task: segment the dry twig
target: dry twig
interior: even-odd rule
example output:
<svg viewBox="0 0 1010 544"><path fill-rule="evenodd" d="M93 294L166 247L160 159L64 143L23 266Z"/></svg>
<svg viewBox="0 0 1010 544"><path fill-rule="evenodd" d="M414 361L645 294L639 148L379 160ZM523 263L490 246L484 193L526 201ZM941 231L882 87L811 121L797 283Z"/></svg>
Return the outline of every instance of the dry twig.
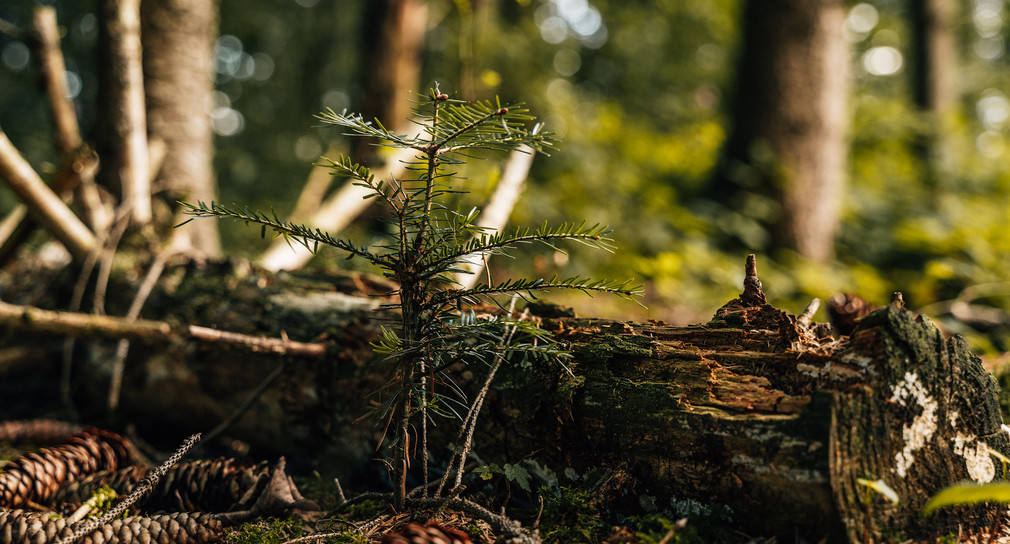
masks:
<svg viewBox="0 0 1010 544"><path fill-rule="evenodd" d="M194 325L175 327L166 322L149 320L130 320L119 317L94 315L71 312L62 312L0 302L0 325L23 329L76 336L96 336L165 342L186 338L212 343L220 343L256 352L268 352L278 354L320 358L326 355L326 344L301 342L284 339L249 335L212 329Z"/></svg>

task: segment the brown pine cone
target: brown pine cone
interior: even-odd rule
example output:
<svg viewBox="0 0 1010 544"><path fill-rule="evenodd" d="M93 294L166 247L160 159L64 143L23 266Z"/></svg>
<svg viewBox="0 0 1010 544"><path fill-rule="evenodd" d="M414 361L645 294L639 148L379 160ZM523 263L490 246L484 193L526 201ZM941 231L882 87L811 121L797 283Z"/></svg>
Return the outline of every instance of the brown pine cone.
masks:
<svg viewBox="0 0 1010 544"><path fill-rule="evenodd" d="M144 542L182 544L220 542L224 532L221 522L207 514L175 513L145 517L132 517L116 519L78 540L78 544L122 544ZM9 510L0 512L0 544L31 544L55 541L72 535L74 527L67 525L67 518L53 518L49 513Z"/></svg>
<svg viewBox="0 0 1010 544"><path fill-rule="evenodd" d="M100 470L113 470L131 464L135 459L134 451L125 439L112 432L89 428L70 437L65 444L27 453L10 462L0 474L0 507L17 508L31 502L44 502L49 500L60 486Z"/></svg>
<svg viewBox="0 0 1010 544"><path fill-rule="evenodd" d="M63 443L73 434L81 432L81 426L71 423L48 419L35 419L33 420L19 420L0 422L0 441L17 445L18 444L30 443L36 446L45 446Z"/></svg>
<svg viewBox="0 0 1010 544"><path fill-rule="evenodd" d="M832 324L840 335L850 335L857 324L857 320L867 315L878 308L878 307L857 295L849 293L837 293L828 300L827 310Z"/></svg>
<svg viewBox="0 0 1010 544"><path fill-rule="evenodd" d="M262 479L271 477L271 470L266 462L255 463L241 460L220 458L213 460L203 460L181 463L168 470L161 478L153 490L135 504L135 508L148 511L164 510L169 511L196 511L215 512L232 511L239 508L248 509L252 504L240 504L247 493L258 485ZM104 485L108 485L120 495L128 495L147 474L148 467L136 465L115 471L104 471L83 477L60 488L52 497L53 503L82 503ZM254 501L256 496L247 498Z"/></svg>
<svg viewBox="0 0 1010 544"><path fill-rule="evenodd" d="M381 544L472 544L467 534L458 530L442 526L434 522L430 522L424 526L414 523L409 523L398 530L389 532L383 535Z"/></svg>

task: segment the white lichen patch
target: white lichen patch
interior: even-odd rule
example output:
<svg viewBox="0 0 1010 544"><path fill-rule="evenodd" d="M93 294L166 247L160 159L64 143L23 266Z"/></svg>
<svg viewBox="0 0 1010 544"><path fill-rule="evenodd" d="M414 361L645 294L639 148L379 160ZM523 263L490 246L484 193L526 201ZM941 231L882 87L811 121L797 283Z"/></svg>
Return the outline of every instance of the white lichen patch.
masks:
<svg viewBox="0 0 1010 544"><path fill-rule="evenodd" d="M858 366L866 371L871 375L876 376L878 371L870 364L874 361L871 357L853 352L849 352L839 357L839 361L846 364Z"/></svg>
<svg viewBox="0 0 1010 544"><path fill-rule="evenodd" d="M911 424L903 425L902 436L904 443L902 450L895 455L896 464L894 471L901 477L905 477L908 470L915 460L913 453L923 447L932 437L937 428L937 420L936 413L939 405L928 393L916 374L907 371L902 380L894 387L890 401L906 407L911 400L922 408L922 412L914 418Z"/></svg>
<svg viewBox="0 0 1010 544"><path fill-rule="evenodd" d="M948 416L948 421L951 428L956 428L956 422L959 416L959 412L955 411L951 411Z"/></svg>
<svg viewBox="0 0 1010 544"><path fill-rule="evenodd" d="M839 381L855 378L861 375L861 372L852 366L843 365L833 365L830 360L820 367L807 363L797 363L796 370L800 373L818 379L824 378Z"/></svg>
<svg viewBox="0 0 1010 544"><path fill-rule="evenodd" d="M821 471L784 466L777 466L770 464L766 461L757 459L753 457L741 454L736 454L731 459L732 463L745 467L754 473L763 475L772 474L792 481L806 483L824 483L828 481L827 476Z"/></svg>
<svg viewBox="0 0 1010 544"><path fill-rule="evenodd" d="M954 454L962 456L965 460L965 465L970 477L978 483L989 483L995 478L996 470L995 464L992 459L988 445L973 435L964 435L958 431L955 437L953 446Z"/></svg>

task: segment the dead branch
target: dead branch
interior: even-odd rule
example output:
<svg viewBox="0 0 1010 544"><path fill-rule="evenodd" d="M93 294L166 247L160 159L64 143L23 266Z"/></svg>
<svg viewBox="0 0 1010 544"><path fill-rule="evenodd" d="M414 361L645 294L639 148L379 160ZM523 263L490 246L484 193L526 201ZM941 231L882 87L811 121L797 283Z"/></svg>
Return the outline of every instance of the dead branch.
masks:
<svg viewBox="0 0 1010 544"><path fill-rule="evenodd" d="M365 198L372 191L348 181L345 185L327 200L312 217L305 221L309 226L327 231L332 234L344 228L355 218L371 205L373 201ZM283 237L278 237L260 259L262 266L271 271L300 269L311 259L312 253L302 245L288 244ZM373 170L376 178L385 179L400 177L406 169L407 163L417 151L411 149L397 149L387 158L384 167Z"/></svg>
<svg viewBox="0 0 1010 544"><path fill-rule="evenodd" d="M41 178L13 145L4 132L0 128L0 175L18 196L38 217L43 224L68 250L78 261L83 260L89 252L93 250L96 244L94 235Z"/></svg>
<svg viewBox="0 0 1010 544"><path fill-rule="evenodd" d="M304 221L316 214L324 201L327 192L333 179L332 170L323 165L315 165L312 169L289 217L289 221ZM332 144L323 156L330 157L342 155L341 147L336 144Z"/></svg>
<svg viewBox="0 0 1010 544"><path fill-rule="evenodd" d="M501 178L493 194L482 211L477 223L479 227L486 229L486 234L493 234L504 228L513 209L523 189L534 158L534 149L524 145L511 152L503 170ZM468 260L462 267L464 271L456 274L456 280L459 284L459 289L468 289L473 287L478 279L478 275L485 266L488 255L484 254L468 256Z"/></svg>
<svg viewBox="0 0 1010 544"><path fill-rule="evenodd" d="M56 147L62 156L68 156L82 144L78 122L72 101L67 95L67 86L64 60L60 47L60 39L55 7L41 6L34 9L33 24L37 47L37 52L40 72L54 117Z"/></svg>
<svg viewBox="0 0 1010 544"><path fill-rule="evenodd" d="M275 338L242 334L193 325L176 327L164 321L144 320L134 320L118 317L46 310L35 307L0 302L0 325L26 330L76 336L92 336L141 340L157 342L169 342L181 339L191 339L211 343L219 343L255 352L265 352L288 355L322 358L326 353L326 344L297 342L283 338Z"/></svg>
<svg viewBox="0 0 1010 544"><path fill-rule="evenodd" d="M72 190L78 186L92 181L99 167L99 160L97 155L89 146L80 146L64 158L63 164L50 181L53 192L64 198ZM15 255L17 250L34 230L38 226L38 222L27 211L27 207L23 204L17 206L0 225L0 264L6 263Z"/></svg>
<svg viewBox="0 0 1010 544"><path fill-rule="evenodd" d="M171 247L158 253L144 278L132 303L125 317L126 319L137 320L144 305L161 275L169 258L176 253ZM118 408L123 373L125 369L125 361L129 351L130 343L129 339L122 339L118 342L113 361L113 368L108 399L108 407L110 411Z"/></svg>

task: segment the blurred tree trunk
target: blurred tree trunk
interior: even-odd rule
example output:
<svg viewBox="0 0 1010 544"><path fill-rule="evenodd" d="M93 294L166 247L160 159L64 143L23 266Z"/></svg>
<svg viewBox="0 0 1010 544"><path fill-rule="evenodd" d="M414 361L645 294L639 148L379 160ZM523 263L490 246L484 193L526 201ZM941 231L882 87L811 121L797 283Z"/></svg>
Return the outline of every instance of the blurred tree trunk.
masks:
<svg viewBox="0 0 1010 544"><path fill-rule="evenodd" d="M812 260L823 261L832 257L846 162L848 64L847 49L842 33L845 11L842 0L750 0L745 5L742 24L743 40L738 67L732 129L724 150L723 161L712 182L713 195L730 195L728 205L737 207L736 212L756 218L770 227L775 246L791 248ZM777 210L769 214L758 212L749 196L773 195Z"/></svg>
<svg viewBox="0 0 1010 544"><path fill-rule="evenodd" d="M946 135L950 132L952 117L956 112L958 93L957 84L957 49L952 25L958 5L951 0L914 0L910 5L913 30L912 59L914 100L916 105L928 118L927 128L917 143L918 151L923 162L923 177L931 187L936 187L944 176L945 166L949 161L950 150Z"/></svg>
<svg viewBox="0 0 1010 544"><path fill-rule="evenodd" d="M374 0L369 2L364 21L370 31L363 33L366 42L363 47L368 57L365 67L365 91L363 109L366 118L374 116L388 123L391 129L399 131L409 130L408 118L412 115L409 101L411 91L417 91L420 78L421 58L427 21L427 5L420 0Z"/></svg>
<svg viewBox="0 0 1010 544"><path fill-rule="evenodd" d="M392 130L401 133L412 130L410 102L411 92L423 91L418 89L427 18L427 4L419 0L373 0L366 5L362 48L366 56L363 66L364 93L360 112L365 119L379 118ZM316 166L312 172L294 213L288 218L293 222L303 223L334 234L370 208L372 201L362 200L369 191L348 181L336 188L330 187L333 178L326 167ZM291 245L281 238L277 238L259 260L268 270L294 270L303 267L313 256L307 248ZM390 177L400 177L405 156L401 154L388 155L383 170L373 161L377 148L371 138L355 139L350 155L356 163L371 165L374 174L388 170ZM325 155L332 156L338 152L332 147ZM317 195L328 193L326 200L320 200Z"/></svg>
<svg viewBox="0 0 1010 544"><path fill-rule="evenodd" d="M957 64L957 54L952 24L958 5L950 0L914 0L911 4L913 31L913 62L914 96L917 106L924 110L936 113L944 113L954 106L957 96L956 82Z"/></svg>
<svg viewBox="0 0 1010 544"><path fill-rule="evenodd" d="M152 220L150 180L140 24L140 0L103 0L100 4L100 57L104 61L99 63L101 98L98 105L99 113L98 150L103 164L99 174L102 183L114 191L121 191L121 201L131 206L130 216L137 225L144 225Z"/></svg>
<svg viewBox="0 0 1010 544"><path fill-rule="evenodd" d="M210 114L213 108L214 76L214 49L218 31L217 3L209 0L144 0L141 7L145 81L149 133L165 141L168 153L156 182L156 189L169 190L171 200L208 201L215 200L216 190L213 163L213 134ZM194 221L175 231L177 240L206 256L218 256L221 251L216 221Z"/></svg>

